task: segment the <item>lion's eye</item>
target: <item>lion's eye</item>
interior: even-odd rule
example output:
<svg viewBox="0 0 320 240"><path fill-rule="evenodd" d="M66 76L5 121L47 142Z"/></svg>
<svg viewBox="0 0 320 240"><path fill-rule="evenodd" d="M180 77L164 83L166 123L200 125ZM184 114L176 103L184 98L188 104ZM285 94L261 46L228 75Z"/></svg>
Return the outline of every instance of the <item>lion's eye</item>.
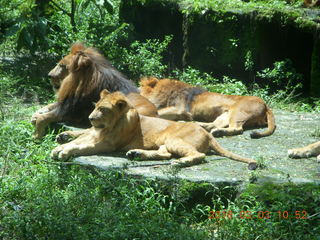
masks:
<svg viewBox="0 0 320 240"><path fill-rule="evenodd" d="M107 108L103 107L99 107L98 110L103 113L106 113L110 110Z"/></svg>

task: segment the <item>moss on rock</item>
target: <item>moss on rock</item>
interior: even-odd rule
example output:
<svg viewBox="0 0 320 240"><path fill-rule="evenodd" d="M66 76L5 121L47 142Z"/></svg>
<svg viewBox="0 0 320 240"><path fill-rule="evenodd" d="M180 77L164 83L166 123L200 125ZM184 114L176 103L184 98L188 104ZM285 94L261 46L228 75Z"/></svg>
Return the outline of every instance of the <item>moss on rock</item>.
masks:
<svg viewBox="0 0 320 240"><path fill-rule="evenodd" d="M304 76L304 91L308 94L315 96L316 92L309 90L320 81L317 72L317 56L319 52L315 47L319 37L315 35L319 27L320 9L304 9L298 4L288 4L284 1L265 1L213 0L209 1L199 0L192 1L188 0L179 1L171 0L129 0L121 2L121 15L125 21L133 24L139 40L144 40L150 38L162 38L166 35L173 35L173 39L168 51L166 61L170 60L170 65L187 68L189 65L202 71L211 72L218 78L224 75L240 79L248 83L254 81L253 74L249 73L245 66L246 58L250 52L251 61L253 62L251 72L258 71L272 66L274 62L283 60L287 58L292 60L295 69Z"/></svg>

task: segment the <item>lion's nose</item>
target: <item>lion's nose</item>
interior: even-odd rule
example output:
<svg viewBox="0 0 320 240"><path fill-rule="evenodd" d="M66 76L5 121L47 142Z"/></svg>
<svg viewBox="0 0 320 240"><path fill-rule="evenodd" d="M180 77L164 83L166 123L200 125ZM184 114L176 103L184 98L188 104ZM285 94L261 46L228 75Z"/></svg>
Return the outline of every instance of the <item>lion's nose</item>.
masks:
<svg viewBox="0 0 320 240"><path fill-rule="evenodd" d="M93 121L97 119L97 118L98 117L94 116L89 115L88 119L90 120L88 121Z"/></svg>
<svg viewBox="0 0 320 240"><path fill-rule="evenodd" d="M56 76L56 74L52 71L51 70L48 74L48 77L51 78L55 78Z"/></svg>

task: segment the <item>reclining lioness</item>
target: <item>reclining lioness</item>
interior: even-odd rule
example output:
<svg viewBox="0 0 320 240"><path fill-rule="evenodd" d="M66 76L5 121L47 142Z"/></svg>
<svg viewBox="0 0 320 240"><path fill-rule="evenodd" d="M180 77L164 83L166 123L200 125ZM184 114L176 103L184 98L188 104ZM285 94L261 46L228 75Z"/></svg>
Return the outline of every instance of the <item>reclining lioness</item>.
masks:
<svg viewBox="0 0 320 240"><path fill-rule="evenodd" d="M169 79L158 79L153 76L148 78L143 78L140 83L140 94L148 99L157 107L159 117L171 120L193 120L210 132L216 137L221 136L229 136L242 134L244 130L264 127L268 128L262 132L253 131L250 136L253 138L259 138L272 135L276 128L274 116L271 110L261 98L254 96L249 96L227 95L211 92L205 90L177 80Z"/></svg>
<svg viewBox="0 0 320 240"><path fill-rule="evenodd" d="M100 99L92 113L90 114L89 119L93 127L89 129L78 131L66 131L57 136L57 140L61 142L70 137L78 137L70 142L59 146L54 149L50 155L54 158L63 159L71 156L88 155L118 151L127 151L127 157L130 158L138 157L142 159L169 159L173 156L177 156L181 158L172 163L179 166L190 166L200 163L205 157L205 153L212 149L220 155L249 164L248 169L256 169L257 165L256 161L239 156L222 148L211 135L198 125L193 123L183 123L139 115L136 109L132 107L126 97L121 92L110 93L104 89L100 94Z"/></svg>

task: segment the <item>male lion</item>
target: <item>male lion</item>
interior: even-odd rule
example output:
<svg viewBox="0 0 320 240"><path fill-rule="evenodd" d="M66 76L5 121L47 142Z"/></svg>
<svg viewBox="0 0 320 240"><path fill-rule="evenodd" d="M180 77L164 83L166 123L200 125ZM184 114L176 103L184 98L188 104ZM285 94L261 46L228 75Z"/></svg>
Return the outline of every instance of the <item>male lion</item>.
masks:
<svg viewBox="0 0 320 240"><path fill-rule="evenodd" d="M75 124L80 123L84 126L91 126L87 118L94 108L93 103L99 100L99 94L102 89L107 89L112 92L116 91L120 91L126 95L133 106L136 107L139 114L151 116L157 116L157 111L154 105L144 97L138 94L138 90L132 81L128 80L118 71L96 50L92 48L86 48L82 43L76 43L71 48L71 52L61 60L55 68L50 71L51 83L56 90L57 98L57 102L49 105L41 109L32 116L32 121L35 126L35 131L34 138L39 139L45 134L45 129L50 123L67 121Z"/></svg>
<svg viewBox="0 0 320 240"><path fill-rule="evenodd" d="M317 142L301 148L289 149L288 152L288 156L291 158L302 158L317 157L317 160L320 161L320 141Z"/></svg>
<svg viewBox="0 0 320 240"><path fill-rule="evenodd" d="M249 164L248 169L256 169L257 165L256 161L239 156L222 148L216 141L214 137L197 124L176 122L163 119L139 115L126 96L119 92L110 93L106 90L103 90L100 95L100 100L96 105L94 111L90 114L89 119L93 127L89 129L77 131L66 131L57 136L58 142L62 142L71 137L78 137L74 140L57 147L50 153L53 158L63 159L72 156L87 155L117 151L128 151L126 156L130 158L139 157L142 159L169 159L174 155L182 157L172 164L181 166L190 166L200 163L205 157L205 153L212 149L220 155Z"/></svg>
<svg viewBox="0 0 320 240"><path fill-rule="evenodd" d="M228 136L242 134L245 129L261 128L267 126L267 130L263 132L251 132L251 138L259 138L271 135L275 130L276 126L273 114L271 110L261 98L253 96L245 96L227 95L205 91L205 90L180 81L168 79L158 79L154 77L143 78L140 83L140 94L148 99L158 107L158 113L159 117L172 120L195 120L200 125L215 136Z"/></svg>

